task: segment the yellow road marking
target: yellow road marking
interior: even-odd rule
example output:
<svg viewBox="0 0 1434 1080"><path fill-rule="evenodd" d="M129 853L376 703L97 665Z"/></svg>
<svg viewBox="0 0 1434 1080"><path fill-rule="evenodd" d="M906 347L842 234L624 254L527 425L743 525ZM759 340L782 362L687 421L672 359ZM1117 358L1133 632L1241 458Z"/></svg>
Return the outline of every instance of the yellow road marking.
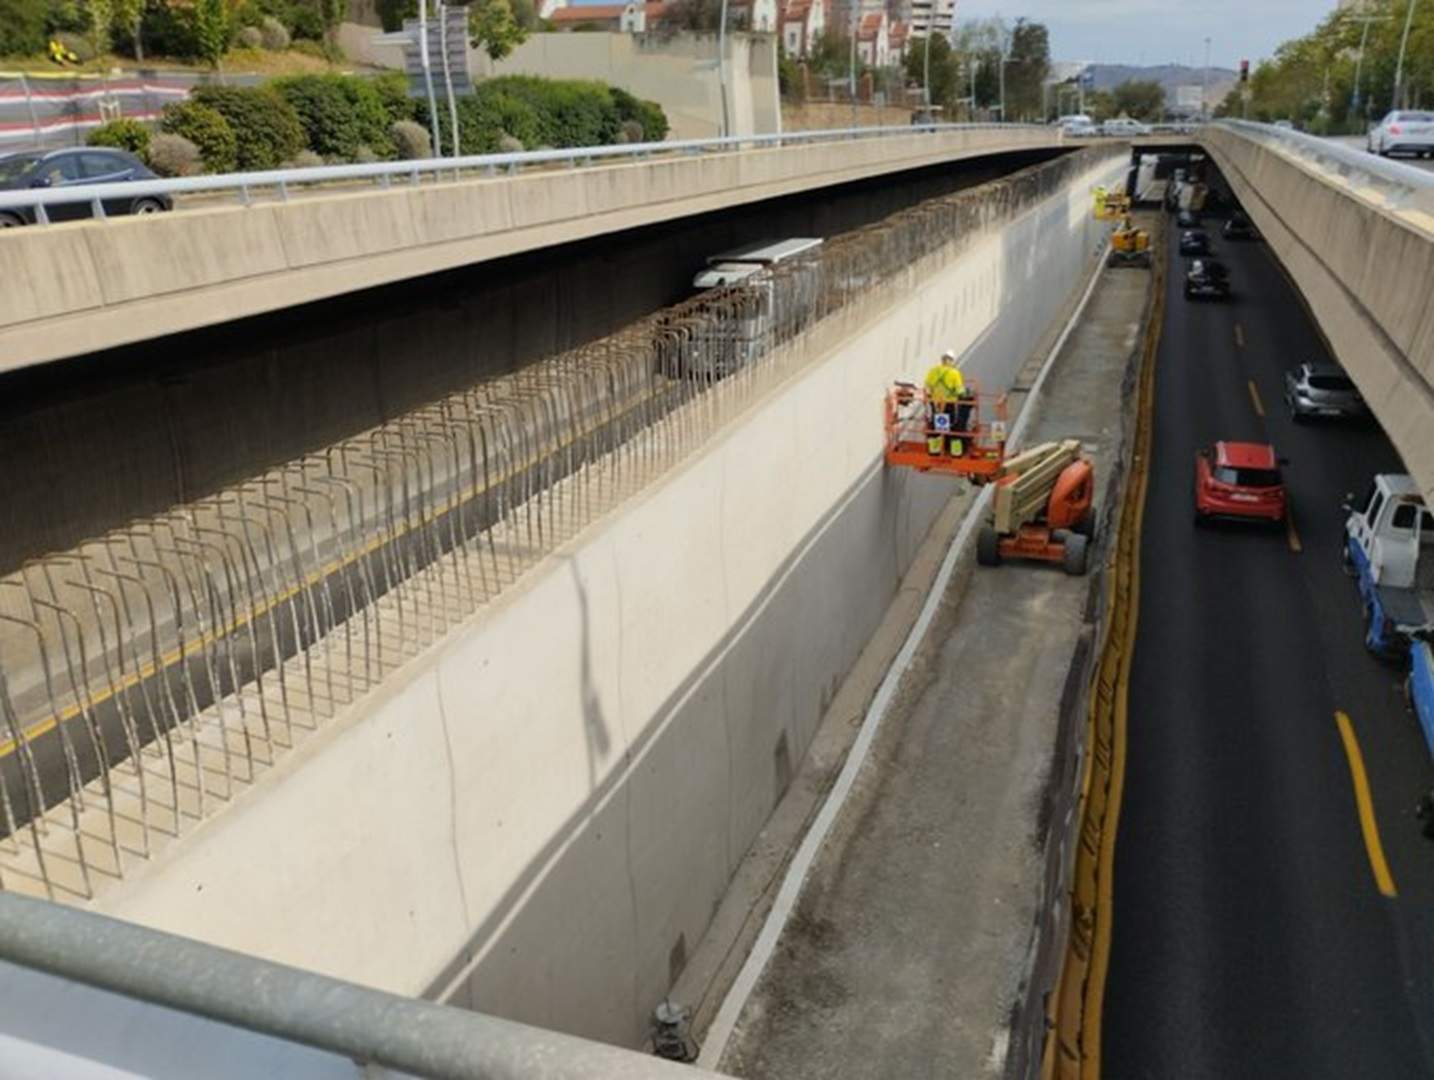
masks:
<svg viewBox="0 0 1434 1080"><path fill-rule="evenodd" d="M180 648L176 647L161 656L158 662L147 660L134 673L86 695L90 706L98 705L153 676L161 668L168 668L233 633L336 572L350 567L379 548L431 523L451 510L505 483L537 463L635 410L659 394L660 390L648 390L622 411L602 419L556 442L549 453L534 451L522 462L512 466L486 483L480 481L460 490L440 505L422 515L415 526L406 520L389 536L378 536L353 553L331 561L305 576L302 582L236 616L229 624L215 631L207 631ZM78 703L22 729L20 736L27 742L45 735L59 724L82 714L84 710ZM12 754L18 749L16 739L12 737L0 742L0 760Z"/></svg>
<svg viewBox="0 0 1434 1080"><path fill-rule="evenodd" d="M1264 418L1266 414L1257 388L1252 379L1247 382L1250 395L1254 409L1258 416Z"/></svg>
<svg viewBox="0 0 1434 1080"><path fill-rule="evenodd" d="M1398 895L1382 846L1373 807L1371 793L1359 745L1350 718L1340 710L1335 717L1350 767L1359 819L1368 856L1377 887L1382 895L1393 899Z"/></svg>
<svg viewBox="0 0 1434 1080"><path fill-rule="evenodd" d="M1243 349L1245 346L1245 337L1242 323L1236 322L1234 326L1234 336L1237 347Z"/></svg>
<svg viewBox="0 0 1434 1080"><path fill-rule="evenodd" d="M1296 527L1293 512L1287 507L1285 520L1288 545L1291 551L1298 554L1302 552L1302 542Z"/></svg>

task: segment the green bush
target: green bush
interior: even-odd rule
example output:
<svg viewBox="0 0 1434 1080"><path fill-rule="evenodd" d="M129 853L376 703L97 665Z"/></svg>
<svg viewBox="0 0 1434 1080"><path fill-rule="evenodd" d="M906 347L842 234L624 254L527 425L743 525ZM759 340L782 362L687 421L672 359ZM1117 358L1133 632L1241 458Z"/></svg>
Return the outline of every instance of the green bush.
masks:
<svg viewBox="0 0 1434 1080"><path fill-rule="evenodd" d="M152 138L149 148L149 165L159 176L172 177L192 175L201 171L201 155L195 144L188 139L176 134L161 133Z"/></svg>
<svg viewBox="0 0 1434 1080"><path fill-rule="evenodd" d="M393 156L394 148L389 132L393 122L383 95L371 80L346 75L304 75L277 80L272 84L298 118L310 148L326 158L353 160L362 146L381 158Z"/></svg>
<svg viewBox="0 0 1434 1080"><path fill-rule="evenodd" d="M169 104L164 108L160 125L163 132L183 137L196 147L208 172L221 173L234 171L237 161L237 140L231 125L221 113L191 97L184 101Z"/></svg>
<svg viewBox="0 0 1434 1080"><path fill-rule="evenodd" d="M394 122L390 129L390 136L400 160L422 160L433 156L430 133L424 128L412 120L400 120Z"/></svg>
<svg viewBox="0 0 1434 1080"><path fill-rule="evenodd" d="M382 101L391 125L399 121L412 120L415 114L415 103L408 93L408 77L401 72L386 72L368 80Z"/></svg>
<svg viewBox="0 0 1434 1080"><path fill-rule="evenodd" d="M239 47L252 50L260 50L263 46L263 35L257 27L251 26L245 26L240 29L235 37L235 44Z"/></svg>
<svg viewBox="0 0 1434 1080"><path fill-rule="evenodd" d="M655 102L639 99L621 88L611 87L609 91L624 127L628 121L634 121L642 128L642 137L630 141L657 142L665 139L669 129L668 121L662 108Z"/></svg>
<svg viewBox="0 0 1434 1080"><path fill-rule="evenodd" d="M262 45L266 49L272 51L283 51L289 48L291 41L291 36L286 26L276 17L272 15L266 15L262 20L259 27Z"/></svg>
<svg viewBox="0 0 1434 1080"><path fill-rule="evenodd" d="M290 51L296 53L326 61L333 60L330 50L320 41L309 39L295 39L290 46Z"/></svg>
<svg viewBox="0 0 1434 1080"><path fill-rule="evenodd" d="M91 131L86 140L88 145L110 147L129 151L144 160L148 160L148 153L152 134L145 125L133 119L121 118L104 124Z"/></svg>
<svg viewBox="0 0 1434 1080"><path fill-rule="evenodd" d="M43 52L47 45L47 3L43 0L0 0L0 55L24 55Z"/></svg>
<svg viewBox="0 0 1434 1080"><path fill-rule="evenodd" d="M61 32L54 35L54 39L72 53L82 63L86 63L95 59L96 55L95 49L89 38L79 33L67 32Z"/></svg>
<svg viewBox="0 0 1434 1080"><path fill-rule="evenodd" d="M236 165L241 170L262 170L275 168L283 161L291 158L305 146L305 132L299 117L287 100L270 87L224 86L210 84L197 87L191 92L191 99L216 111L224 117L236 138Z"/></svg>
<svg viewBox="0 0 1434 1080"><path fill-rule="evenodd" d="M296 154L294 158L284 163L283 168L306 168L323 166L325 162L321 156L311 150L305 149Z"/></svg>

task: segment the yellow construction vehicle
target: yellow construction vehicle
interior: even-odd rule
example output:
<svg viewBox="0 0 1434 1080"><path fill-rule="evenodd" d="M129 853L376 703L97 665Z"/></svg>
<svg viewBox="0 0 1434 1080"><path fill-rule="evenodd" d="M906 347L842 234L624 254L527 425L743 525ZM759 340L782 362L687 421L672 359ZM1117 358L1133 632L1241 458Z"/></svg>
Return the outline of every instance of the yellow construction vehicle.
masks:
<svg viewBox="0 0 1434 1080"><path fill-rule="evenodd" d="M1111 237L1111 249L1107 265L1116 268L1149 268L1152 264L1149 233L1136 227L1127 212Z"/></svg>

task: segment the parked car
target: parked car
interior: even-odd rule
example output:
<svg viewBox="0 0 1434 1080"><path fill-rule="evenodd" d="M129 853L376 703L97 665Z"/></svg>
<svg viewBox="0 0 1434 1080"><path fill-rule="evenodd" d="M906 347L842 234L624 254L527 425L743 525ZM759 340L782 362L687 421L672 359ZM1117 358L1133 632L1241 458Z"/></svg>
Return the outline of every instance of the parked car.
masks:
<svg viewBox="0 0 1434 1080"><path fill-rule="evenodd" d="M1273 126L1278 129L1290 131L1296 130L1294 123L1288 119L1280 119L1275 121Z"/></svg>
<svg viewBox="0 0 1434 1080"><path fill-rule="evenodd" d="M1340 367L1328 363L1304 363L1284 374L1284 397L1292 419L1299 422L1316 417L1349 419L1363 418L1369 415L1368 407L1352 380Z"/></svg>
<svg viewBox="0 0 1434 1080"><path fill-rule="evenodd" d="M158 179L156 175L132 154L118 149L86 147L43 152L0 155L0 190L51 189L72 186ZM106 215L155 213L172 209L172 201L168 195L148 195L139 197L121 197L101 201ZM91 217L92 210L89 201L47 205L46 214L52 222ZM0 209L0 228L35 223L35 208L31 207Z"/></svg>
<svg viewBox="0 0 1434 1080"><path fill-rule="evenodd" d="M1434 112L1397 110L1389 113L1368 133L1367 150L1385 157L1398 153L1419 156L1434 156Z"/></svg>
<svg viewBox="0 0 1434 1080"><path fill-rule="evenodd" d="M1151 129L1146 125L1127 117L1106 120L1102 126L1102 134L1108 137L1123 137L1142 136L1151 134Z"/></svg>
<svg viewBox="0 0 1434 1080"><path fill-rule="evenodd" d="M1183 230L1199 228L1201 222L1201 218L1199 212L1191 209L1181 209L1177 215L1176 220L1177 227Z"/></svg>
<svg viewBox="0 0 1434 1080"><path fill-rule="evenodd" d="M1181 255L1207 255L1210 250L1208 235L1202 230L1196 229L1182 232L1179 241L1179 251Z"/></svg>
<svg viewBox="0 0 1434 1080"><path fill-rule="evenodd" d="M1205 258L1192 261L1187 272L1184 290L1185 299L1209 298L1220 299L1228 299L1231 294L1228 270L1223 263L1213 259Z"/></svg>
<svg viewBox="0 0 1434 1080"><path fill-rule="evenodd" d="M1222 229L1222 234L1226 239L1239 240L1257 240L1261 238L1259 232L1242 212L1237 211L1227 220Z"/></svg>
<svg viewBox="0 0 1434 1080"><path fill-rule="evenodd" d="M1195 523L1199 525L1218 518L1279 523L1284 521L1287 509L1287 496L1280 466L1287 463L1277 456L1273 447L1267 444L1221 441L1197 452L1195 463Z"/></svg>

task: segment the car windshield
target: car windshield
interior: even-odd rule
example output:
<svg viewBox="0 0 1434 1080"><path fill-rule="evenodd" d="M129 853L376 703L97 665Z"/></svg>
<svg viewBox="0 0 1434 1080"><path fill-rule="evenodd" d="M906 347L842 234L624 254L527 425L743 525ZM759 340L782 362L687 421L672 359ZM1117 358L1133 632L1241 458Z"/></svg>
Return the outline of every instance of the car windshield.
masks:
<svg viewBox="0 0 1434 1080"><path fill-rule="evenodd" d="M12 183L20 178L41 159L38 155L17 154L0 157L0 183Z"/></svg>
<svg viewBox="0 0 1434 1080"><path fill-rule="evenodd" d="M1278 469L1237 468L1228 466L1218 466L1213 471L1213 477L1217 482L1232 486L1252 488L1267 488L1280 486L1282 479Z"/></svg>
<svg viewBox="0 0 1434 1080"><path fill-rule="evenodd" d="M1347 377L1335 375L1312 375L1308 380L1310 387L1317 390L1328 391L1348 392L1354 390L1354 385Z"/></svg>
<svg viewBox="0 0 1434 1080"><path fill-rule="evenodd" d="M1426 112L1402 112L1396 114L1394 118L1395 122L1408 122L1421 123L1434 122L1434 113Z"/></svg>

